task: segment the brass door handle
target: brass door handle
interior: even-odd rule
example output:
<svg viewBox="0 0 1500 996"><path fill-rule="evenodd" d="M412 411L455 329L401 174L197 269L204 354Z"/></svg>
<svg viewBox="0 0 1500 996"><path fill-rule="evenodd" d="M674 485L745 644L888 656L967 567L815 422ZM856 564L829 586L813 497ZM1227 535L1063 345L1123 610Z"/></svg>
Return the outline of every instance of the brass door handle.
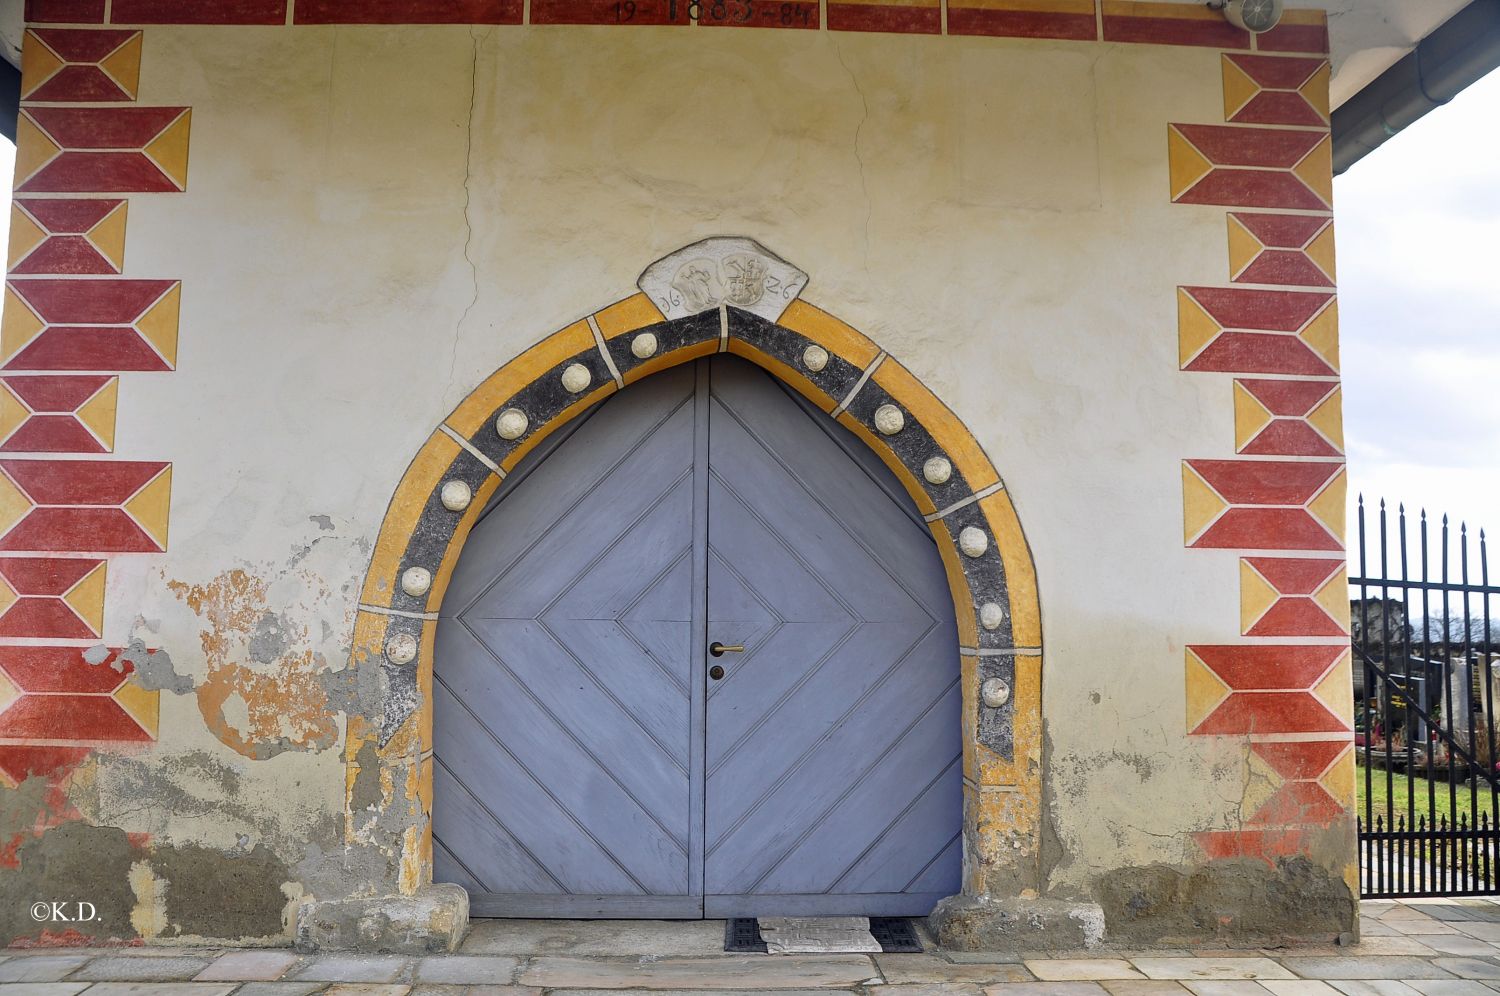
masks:
<svg viewBox="0 0 1500 996"><path fill-rule="evenodd" d="M744 645L725 645L717 641L711 643L708 649L710 654L715 657L719 657L726 653L742 653L745 649Z"/></svg>

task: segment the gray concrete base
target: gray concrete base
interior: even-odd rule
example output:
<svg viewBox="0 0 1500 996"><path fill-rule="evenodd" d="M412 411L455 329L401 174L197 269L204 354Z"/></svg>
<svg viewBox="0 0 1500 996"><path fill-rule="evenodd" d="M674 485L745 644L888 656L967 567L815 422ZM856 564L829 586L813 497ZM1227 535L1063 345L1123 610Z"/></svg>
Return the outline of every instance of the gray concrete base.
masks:
<svg viewBox="0 0 1500 996"><path fill-rule="evenodd" d="M1102 908L1096 904L1040 899L998 898L957 895L941 901L929 917L929 926L943 948L959 951L1025 951L1080 950L1102 946L1105 920Z"/></svg>
<svg viewBox="0 0 1500 996"><path fill-rule="evenodd" d="M305 903L299 910L295 944L301 951L348 950L410 954L454 952L462 940L469 922L469 898L464 888L451 884L432 884L411 896L393 896Z"/></svg>

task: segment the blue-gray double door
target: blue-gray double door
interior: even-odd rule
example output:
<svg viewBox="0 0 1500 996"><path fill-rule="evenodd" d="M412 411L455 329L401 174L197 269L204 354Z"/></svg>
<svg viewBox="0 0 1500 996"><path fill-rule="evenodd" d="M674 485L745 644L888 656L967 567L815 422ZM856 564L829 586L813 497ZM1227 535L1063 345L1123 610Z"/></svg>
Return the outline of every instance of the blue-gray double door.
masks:
<svg viewBox="0 0 1500 996"><path fill-rule="evenodd" d="M960 887L962 802L959 661L952 603L934 540L897 481L854 436L745 360L717 355L652 377L603 403L517 467L472 532L445 600L436 643L434 844L436 879L464 885L478 916L668 917L800 914L922 915Z"/></svg>

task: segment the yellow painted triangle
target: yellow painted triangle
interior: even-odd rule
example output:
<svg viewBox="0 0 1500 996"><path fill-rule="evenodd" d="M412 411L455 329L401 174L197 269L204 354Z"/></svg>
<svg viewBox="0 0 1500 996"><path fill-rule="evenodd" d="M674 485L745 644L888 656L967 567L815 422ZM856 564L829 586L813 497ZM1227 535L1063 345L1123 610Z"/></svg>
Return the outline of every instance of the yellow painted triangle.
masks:
<svg viewBox="0 0 1500 996"><path fill-rule="evenodd" d="M1336 282L1336 274L1334 225L1330 222L1304 249L1305 254L1317 265L1330 280Z"/></svg>
<svg viewBox="0 0 1500 996"><path fill-rule="evenodd" d="M1241 589L1240 597L1241 611L1241 635L1246 634L1279 599L1282 595L1252 567L1248 560L1242 559L1240 563L1240 573Z"/></svg>
<svg viewBox="0 0 1500 996"><path fill-rule="evenodd" d="M1345 650L1327 674L1312 690L1312 694L1327 706L1331 712L1345 723L1351 725L1353 711L1352 690L1351 651Z"/></svg>
<svg viewBox="0 0 1500 996"><path fill-rule="evenodd" d="M1340 359L1338 335L1338 307L1336 301L1332 301L1305 326L1298 336L1336 371L1340 368Z"/></svg>
<svg viewBox="0 0 1500 996"><path fill-rule="evenodd" d="M31 410L12 393L9 388L0 383L0 441L7 439L32 415Z"/></svg>
<svg viewBox="0 0 1500 996"><path fill-rule="evenodd" d="M1184 461L1182 473L1183 478L1185 542L1190 544L1228 508L1227 503Z"/></svg>
<svg viewBox="0 0 1500 996"><path fill-rule="evenodd" d="M1184 290L1179 288L1178 295L1179 317L1179 354L1180 366L1185 368L1194 358L1222 332L1222 327Z"/></svg>
<svg viewBox="0 0 1500 996"><path fill-rule="evenodd" d="M167 548L172 468L168 466L155 478L124 504L124 508L151 537L164 552Z"/></svg>
<svg viewBox="0 0 1500 996"><path fill-rule="evenodd" d="M7 532L33 509L33 504L6 475L0 474L0 534Z"/></svg>
<svg viewBox="0 0 1500 996"><path fill-rule="evenodd" d="M146 690L134 682L127 680L111 696L131 718L139 724L144 731L154 739L159 737L159 716L160 692L155 690Z"/></svg>
<svg viewBox="0 0 1500 996"><path fill-rule="evenodd" d="M1208 669L1192 650L1187 650L1185 656L1186 714L1186 726L1189 733L1204 721L1229 694L1229 687Z"/></svg>
<svg viewBox="0 0 1500 996"><path fill-rule="evenodd" d="M1342 418L1341 388L1337 388L1315 408L1306 418L1309 424L1341 452L1345 449Z"/></svg>
<svg viewBox="0 0 1500 996"><path fill-rule="evenodd" d="M62 152L61 148L35 125L29 116L23 112L18 120L16 146L14 183L16 190Z"/></svg>
<svg viewBox="0 0 1500 996"><path fill-rule="evenodd" d="M165 295L134 323L138 330L163 357L171 368L176 366L181 295L181 285L179 281Z"/></svg>
<svg viewBox="0 0 1500 996"><path fill-rule="evenodd" d="M1347 569L1342 567L1314 594L1314 601L1336 622L1348 633L1350 627L1350 606Z"/></svg>
<svg viewBox="0 0 1500 996"><path fill-rule="evenodd" d="M99 63L101 69L117 82L126 93L134 100L138 95L142 46L142 33L136 32L133 36Z"/></svg>
<svg viewBox="0 0 1500 996"><path fill-rule="evenodd" d="M1262 88L1226 55L1222 56L1223 91L1225 120L1230 121Z"/></svg>
<svg viewBox="0 0 1500 996"><path fill-rule="evenodd" d="M19 296L7 287L4 297L3 314L0 314L0 359L9 359L29 344L46 325Z"/></svg>
<svg viewBox="0 0 1500 996"><path fill-rule="evenodd" d="M187 180L191 110L186 110L146 146L143 150L181 190L186 190Z"/></svg>
<svg viewBox="0 0 1500 996"><path fill-rule="evenodd" d="M18 595L6 580L0 576L0 615L3 615L18 599ZM0 672L0 676L3 676L3 672Z"/></svg>
<svg viewBox="0 0 1500 996"><path fill-rule="evenodd" d="M46 232L32 220L30 216L20 210L19 206L12 203L8 254L8 267L12 269L48 237Z"/></svg>
<svg viewBox="0 0 1500 996"><path fill-rule="evenodd" d="M1212 170L1212 164L1175 128L1169 126L1169 170L1171 199L1175 201Z"/></svg>
<svg viewBox="0 0 1500 996"><path fill-rule="evenodd" d="M0 669L0 712L3 712L21 696L19 688L12 682L4 671Z"/></svg>
<svg viewBox="0 0 1500 996"><path fill-rule="evenodd" d="M1346 809L1353 809L1355 802L1355 754L1351 748L1338 757L1318 780L1325 790Z"/></svg>
<svg viewBox="0 0 1500 996"><path fill-rule="evenodd" d="M1247 751L1247 777L1240 804L1244 813L1249 814L1255 813L1285 785L1286 780L1259 755L1252 751Z"/></svg>
<svg viewBox="0 0 1500 996"><path fill-rule="evenodd" d="M1313 516L1330 530L1342 543L1345 537L1347 476L1345 471L1340 470L1322 492L1309 503L1308 510Z"/></svg>
<svg viewBox="0 0 1500 996"><path fill-rule="evenodd" d="M1301 94L1326 123L1330 118L1330 99L1329 90L1331 75L1331 66L1326 62L1297 90Z"/></svg>
<svg viewBox="0 0 1500 996"><path fill-rule="evenodd" d="M81 423L98 437L109 453L114 450L119 378L113 377L78 409L75 416Z"/></svg>
<svg viewBox="0 0 1500 996"><path fill-rule="evenodd" d="M128 202L122 201L119 206L108 214L85 235L87 239L114 267L117 272L123 271L126 229L128 214Z"/></svg>
<svg viewBox="0 0 1500 996"><path fill-rule="evenodd" d="M1293 168L1292 172L1326 203L1331 208L1333 199L1332 162L1332 146L1331 137L1326 137Z"/></svg>
<svg viewBox="0 0 1500 996"><path fill-rule="evenodd" d="M64 595L63 599L90 627L95 636L102 635L106 573L106 562L101 562Z"/></svg>
<svg viewBox="0 0 1500 996"><path fill-rule="evenodd" d="M1234 414L1235 422L1236 452L1240 452L1267 426L1273 421L1273 414L1242 385L1236 381L1234 388Z"/></svg>
<svg viewBox="0 0 1500 996"><path fill-rule="evenodd" d="M1228 219L1228 244L1231 279L1237 278L1264 249L1264 245L1241 223L1231 215Z"/></svg>
<svg viewBox="0 0 1500 996"><path fill-rule="evenodd" d="M65 65L65 61L54 52L33 32L28 30L24 38L22 56L22 82L21 89L22 99L26 98L53 76Z"/></svg>

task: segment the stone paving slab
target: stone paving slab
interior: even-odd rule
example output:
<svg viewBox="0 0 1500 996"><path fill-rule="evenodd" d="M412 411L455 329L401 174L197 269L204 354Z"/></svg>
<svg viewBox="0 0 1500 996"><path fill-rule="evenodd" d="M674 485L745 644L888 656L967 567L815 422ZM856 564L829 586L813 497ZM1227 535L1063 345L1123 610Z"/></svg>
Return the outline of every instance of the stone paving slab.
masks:
<svg viewBox="0 0 1500 996"><path fill-rule="evenodd" d="M1209 957L1175 958L1144 957L1135 959L1133 963L1146 977L1154 979L1201 980L1222 980L1293 979L1297 976L1272 959L1259 956L1229 957L1221 955Z"/></svg>
<svg viewBox="0 0 1500 996"><path fill-rule="evenodd" d="M1486 991L1489 987L1479 981L1458 979L1460 980L1411 980L1404 984L1426 996L1490 996Z"/></svg>
<svg viewBox="0 0 1500 996"><path fill-rule="evenodd" d="M883 953L874 956L875 964L888 984L941 983L965 982L986 985L1002 983L1030 983L1035 978L1022 965L1009 963L954 963L930 954L902 953Z"/></svg>
<svg viewBox="0 0 1500 996"><path fill-rule="evenodd" d="M1417 992L1405 983L1397 980L1335 980L1330 984L1345 996L1420 996Z"/></svg>
<svg viewBox="0 0 1500 996"><path fill-rule="evenodd" d="M309 996L320 991L327 985L323 982L308 982L283 981L279 982L250 982L235 991L235 996Z"/></svg>
<svg viewBox="0 0 1500 996"><path fill-rule="evenodd" d="M723 954L725 921L658 921L624 920L609 921L608 930L600 930L597 924L566 920L482 920L474 922L460 949L460 954L598 956L707 956Z"/></svg>
<svg viewBox="0 0 1500 996"><path fill-rule="evenodd" d="M1432 965L1465 979L1500 980L1500 963L1473 958L1449 957L1432 958Z"/></svg>
<svg viewBox="0 0 1500 996"><path fill-rule="evenodd" d="M1286 957L1282 962L1285 967L1305 978L1336 980L1384 980L1453 978L1453 974L1424 959L1408 956L1372 957L1336 957Z"/></svg>
<svg viewBox="0 0 1500 996"><path fill-rule="evenodd" d="M0 964L0 982L46 982L62 980L88 962L88 957L80 955L36 955L10 958Z"/></svg>
<svg viewBox="0 0 1500 996"><path fill-rule="evenodd" d="M376 983L338 983L323 991L323 996L408 996L412 991L412 986L404 984Z"/></svg>
<svg viewBox="0 0 1500 996"><path fill-rule="evenodd" d="M993 986L985 989L986 996L1108 996L1107 991L1097 982L1042 982L1016 983Z"/></svg>
<svg viewBox="0 0 1500 996"><path fill-rule="evenodd" d="M357 983L392 983L408 964L408 959L399 956L377 955L350 955L320 955L295 974L294 980Z"/></svg>
<svg viewBox="0 0 1500 996"><path fill-rule="evenodd" d="M760 989L618 989L610 991L610 996L759 996L766 990ZM789 989L777 990L777 996L826 996L831 991L826 988L813 989ZM548 996L597 996L598 989L551 989ZM921 996L911 992L908 987L892 987L880 986L880 993L901 993L907 996ZM516 992L536 993L541 990L518 988Z"/></svg>
<svg viewBox="0 0 1500 996"><path fill-rule="evenodd" d="M266 950L246 950L229 952L220 956L194 977L196 981L270 981L279 979L300 960L295 952L279 949Z"/></svg>
<svg viewBox="0 0 1500 996"><path fill-rule="evenodd" d="M228 996L235 988L234 984L211 983L144 981L125 982L101 982L84 991L86 996Z"/></svg>
<svg viewBox="0 0 1500 996"><path fill-rule="evenodd" d="M520 961L515 957L472 955L427 956L418 963L414 977L417 982L461 984L506 984L511 983Z"/></svg>
<svg viewBox="0 0 1500 996"><path fill-rule="evenodd" d="M1101 983L1112 996L1187 996L1187 990L1178 982L1170 980L1133 979L1135 980L1106 980ZM1337 996L1330 991L1329 996Z"/></svg>
<svg viewBox="0 0 1500 996"><path fill-rule="evenodd" d="M1269 992L1257 981L1238 979L1200 979L1196 980L1184 980L1183 985L1195 996L1265 996Z"/></svg>
<svg viewBox="0 0 1500 996"><path fill-rule="evenodd" d="M546 988L593 988L597 989L691 987L702 989L832 987L853 985L877 976L869 957L852 955L811 956L722 955L710 958L665 958L657 960L616 961L558 957L537 957L525 966L516 982Z"/></svg>
<svg viewBox="0 0 1500 996"><path fill-rule="evenodd" d="M1133 968L1129 962L1121 959L1093 958L1089 959L1036 959L1025 961L1025 967L1041 981L1090 981L1113 980L1140 980L1145 978L1141 973Z"/></svg>
<svg viewBox="0 0 1500 996"><path fill-rule="evenodd" d="M1338 991L1324 981L1316 980L1299 980L1264 980L1259 983L1275 996L1337 996Z"/></svg>
<svg viewBox="0 0 1500 996"><path fill-rule="evenodd" d="M190 980L209 965L208 959L193 957L158 957L146 958L112 955L94 959L71 975L68 981L81 980L107 982L152 982L159 983ZM216 986L212 988L228 991L234 987Z"/></svg>
<svg viewBox="0 0 1500 996"><path fill-rule="evenodd" d="M25 983L0 983L0 996L75 996L90 983L44 982L27 982Z"/></svg>

